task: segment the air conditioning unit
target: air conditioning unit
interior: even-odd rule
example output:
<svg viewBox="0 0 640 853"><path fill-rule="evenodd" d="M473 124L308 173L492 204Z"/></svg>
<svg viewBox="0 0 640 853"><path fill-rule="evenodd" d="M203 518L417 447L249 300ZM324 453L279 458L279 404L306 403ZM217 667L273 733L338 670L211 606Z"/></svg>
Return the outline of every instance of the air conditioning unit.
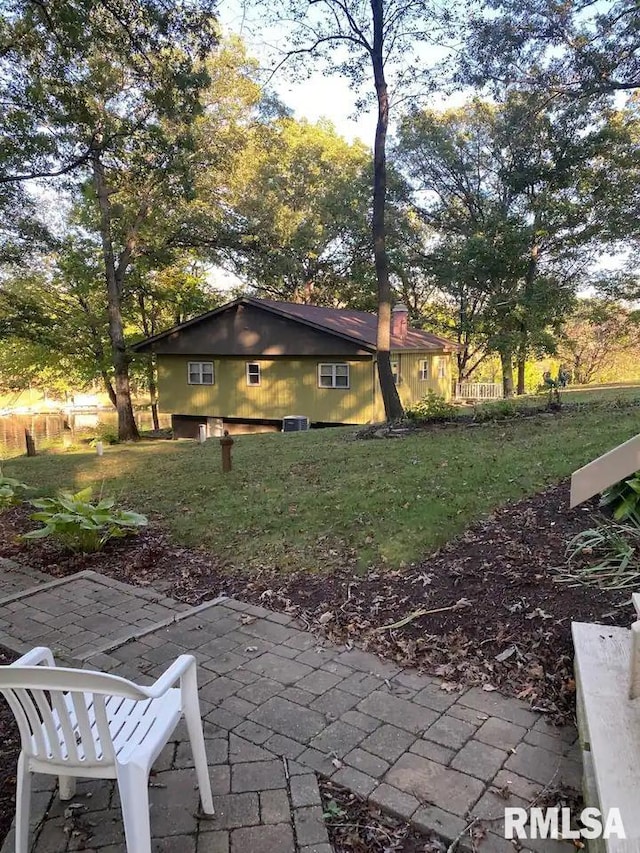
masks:
<svg viewBox="0 0 640 853"><path fill-rule="evenodd" d="M282 431L285 432L302 431L309 430L309 419L305 416L292 415L290 416L285 416L282 421Z"/></svg>

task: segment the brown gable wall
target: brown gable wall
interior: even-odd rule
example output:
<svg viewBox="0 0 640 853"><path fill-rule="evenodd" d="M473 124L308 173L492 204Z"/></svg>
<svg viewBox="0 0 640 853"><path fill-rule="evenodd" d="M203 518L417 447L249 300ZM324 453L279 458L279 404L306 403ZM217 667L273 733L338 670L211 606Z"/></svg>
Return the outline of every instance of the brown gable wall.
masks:
<svg viewBox="0 0 640 853"><path fill-rule="evenodd" d="M155 353L178 355L201 354L240 356L294 356L365 355L371 353L362 347L333 335L312 329L292 320L277 316L249 305L237 305L213 317L170 335L152 346Z"/></svg>

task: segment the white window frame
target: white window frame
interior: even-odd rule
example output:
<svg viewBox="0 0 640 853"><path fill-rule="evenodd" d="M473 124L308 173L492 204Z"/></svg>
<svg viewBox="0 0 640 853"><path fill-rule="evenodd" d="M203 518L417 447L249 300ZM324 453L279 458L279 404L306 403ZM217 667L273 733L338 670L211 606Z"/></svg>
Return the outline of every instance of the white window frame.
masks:
<svg viewBox="0 0 640 853"><path fill-rule="evenodd" d="M391 359L390 363L391 367L392 374L394 379L394 384L399 385L401 381L400 370L400 363L399 359Z"/></svg>
<svg viewBox="0 0 640 853"><path fill-rule="evenodd" d="M441 358L438 365L438 375L439 379L446 379L447 372L446 367L445 359Z"/></svg>
<svg viewBox="0 0 640 853"><path fill-rule="evenodd" d="M213 361L189 361L187 367L187 380L189 385L215 385L215 374ZM211 381L207 382L203 381L204 374L203 367L205 365L210 366ZM197 381L192 381L192 374L197 373L199 377Z"/></svg>
<svg viewBox="0 0 640 853"><path fill-rule="evenodd" d="M323 362L318 364L318 371L317 375L318 387L327 390L348 390L350 387L350 364L342 362L334 363ZM337 384L337 375L336 367L346 367L346 384ZM323 384L321 379L330 377L332 381L332 385ZM341 378L345 375L340 374Z"/></svg>
<svg viewBox="0 0 640 853"><path fill-rule="evenodd" d="M261 367L260 363L254 362L246 362L246 380L247 386L252 387L257 387L261 385ZM257 368L257 373L251 373L250 368ZM257 378L257 381L251 381L250 382L251 378Z"/></svg>
<svg viewBox="0 0 640 853"><path fill-rule="evenodd" d="M429 381L430 375L430 362L427 358L420 361L419 377L420 381Z"/></svg>

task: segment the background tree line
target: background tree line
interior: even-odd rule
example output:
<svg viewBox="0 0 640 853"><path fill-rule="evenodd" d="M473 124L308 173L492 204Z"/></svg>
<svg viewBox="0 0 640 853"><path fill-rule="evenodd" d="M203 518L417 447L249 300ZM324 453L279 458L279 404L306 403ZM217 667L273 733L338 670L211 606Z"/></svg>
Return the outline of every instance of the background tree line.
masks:
<svg viewBox="0 0 640 853"><path fill-rule="evenodd" d="M213 270L228 270L241 287L264 296L378 311L381 329L394 297L407 302L414 322L458 341L458 378L466 380L497 354L506 395L525 391L525 364L546 354L560 354L578 380L590 381L613 350L635 346L637 279L633 273L638 232L638 121L634 51L638 14L631 3L614 3L590 16L575 2L554 13L541 3L494 3L495 10L462 19L469 35L448 82L477 88L462 107L436 110L409 96L417 78L423 87L436 79L433 68L416 74L413 53L391 64L391 50L401 26L404 49L425 39L424 20L432 20L431 37L443 39L454 22L446 9L421 3L336 4L291 3L297 24L288 58L305 64L316 51L361 87L373 81L379 118L374 157L366 143L345 141L328 122L298 121L262 83L259 69L238 38L221 36L213 6L203 0L117 0L52 0L21 3L5 0L0 9L0 86L5 107L0 165L0 385L11 388L29 382L62 388L99 380L118 410L120 438L136 438L130 386L145 387L156 404L154 359L131 360L129 343L219 304L230 295L215 288ZM602 281L593 262L600 252L626 250L630 271ZM392 90L408 93L388 145L387 76ZM587 56L569 31L590 35L591 53ZM397 393L387 388L387 414L397 415ZM312 14L316 41L308 45L308 14ZM535 27L520 28L524 5ZM353 5L359 15L339 17Z"/></svg>

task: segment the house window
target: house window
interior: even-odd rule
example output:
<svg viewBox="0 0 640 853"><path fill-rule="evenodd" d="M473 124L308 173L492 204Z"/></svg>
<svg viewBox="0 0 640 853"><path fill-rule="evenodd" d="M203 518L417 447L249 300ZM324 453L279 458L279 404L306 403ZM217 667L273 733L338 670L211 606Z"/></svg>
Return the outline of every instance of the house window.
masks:
<svg viewBox="0 0 640 853"><path fill-rule="evenodd" d="M444 360L445 359L440 359L439 363L438 374L440 379L445 379L446 377L446 364Z"/></svg>
<svg viewBox="0 0 640 853"><path fill-rule="evenodd" d="M246 363L246 375L247 385L252 386L259 386L261 383L261 367L259 363Z"/></svg>
<svg viewBox="0 0 640 853"><path fill-rule="evenodd" d="M196 385L214 385L214 371L213 362L188 362L188 383Z"/></svg>
<svg viewBox="0 0 640 853"><path fill-rule="evenodd" d="M318 385L322 388L349 388L349 365L341 363L321 363L318 367Z"/></svg>
<svg viewBox="0 0 640 853"><path fill-rule="evenodd" d="M422 360L420 363L419 377L421 381L429 381L429 360Z"/></svg>
<svg viewBox="0 0 640 853"><path fill-rule="evenodd" d="M394 384L399 385L399 365L398 361L391 361L391 368Z"/></svg>

